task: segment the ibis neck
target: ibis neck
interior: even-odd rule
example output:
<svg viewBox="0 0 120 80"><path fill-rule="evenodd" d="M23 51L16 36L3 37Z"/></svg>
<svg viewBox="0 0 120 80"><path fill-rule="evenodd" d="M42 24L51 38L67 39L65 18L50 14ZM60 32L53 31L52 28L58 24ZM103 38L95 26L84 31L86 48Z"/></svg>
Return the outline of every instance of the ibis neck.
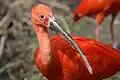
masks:
<svg viewBox="0 0 120 80"><path fill-rule="evenodd" d="M44 29L39 27L39 29L37 33L36 32L39 43L40 51L40 56L39 56L41 60L42 64L48 64L50 60L51 54L50 55L51 51L51 47L50 40L48 33L48 31Z"/></svg>

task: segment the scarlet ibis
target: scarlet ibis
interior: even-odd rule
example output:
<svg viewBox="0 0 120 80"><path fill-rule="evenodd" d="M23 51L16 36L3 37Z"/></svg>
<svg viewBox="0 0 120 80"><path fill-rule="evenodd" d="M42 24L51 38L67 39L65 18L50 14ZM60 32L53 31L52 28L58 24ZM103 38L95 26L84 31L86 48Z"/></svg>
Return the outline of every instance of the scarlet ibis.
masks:
<svg viewBox="0 0 120 80"><path fill-rule="evenodd" d="M104 44L100 44L102 43L83 37L70 35L72 36L72 37L64 31L63 31L61 27L57 24L51 9L48 7L42 4L38 4L37 6L33 7L32 12L32 19L33 27L36 33L39 43L39 47L36 52L36 65L42 74L49 80L101 80L105 78L107 78L113 75L117 72L120 71L120 52L117 50L108 45ZM76 41L76 43L77 43L87 58L93 70L93 74L91 74L89 73L87 68L83 62L82 58L79 54L76 48L73 47ZM48 28L60 34L58 34L50 38L47 30ZM75 40L75 42L72 40L72 38ZM59 36L62 35L63 37Z"/></svg>
<svg viewBox="0 0 120 80"><path fill-rule="evenodd" d="M75 23L77 21L84 16L86 16L96 18L97 22L96 35L96 40L99 41L100 39L100 26L102 23L104 19L104 17L109 16L107 15L112 15L112 19L110 25L110 30L112 41L113 47L116 43L115 38L115 34L113 26L114 21L116 16L120 10L120 0L82 0L76 9L74 13L74 17L73 19Z"/></svg>

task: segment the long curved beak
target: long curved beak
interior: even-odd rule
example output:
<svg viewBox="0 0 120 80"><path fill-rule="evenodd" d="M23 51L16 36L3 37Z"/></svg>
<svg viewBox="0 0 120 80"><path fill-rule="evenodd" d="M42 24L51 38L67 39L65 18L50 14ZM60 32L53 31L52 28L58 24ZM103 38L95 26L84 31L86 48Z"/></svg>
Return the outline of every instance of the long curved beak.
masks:
<svg viewBox="0 0 120 80"><path fill-rule="evenodd" d="M91 73L89 74L93 74L92 68L89 63L86 57L83 53L79 46L77 45L73 39L66 31L61 28L63 27L60 27L58 23L54 20L50 19L50 24L49 28L54 31L58 33L68 41L79 53L85 63L86 67L87 65L88 71Z"/></svg>

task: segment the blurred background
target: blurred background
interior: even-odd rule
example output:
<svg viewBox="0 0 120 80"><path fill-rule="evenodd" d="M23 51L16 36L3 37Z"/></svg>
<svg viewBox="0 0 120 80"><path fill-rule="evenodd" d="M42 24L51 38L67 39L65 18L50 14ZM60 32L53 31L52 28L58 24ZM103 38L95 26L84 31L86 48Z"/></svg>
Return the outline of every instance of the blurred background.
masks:
<svg viewBox="0 0 120 80"><path fill-rule="evenodd" d="M40 2L36 0L0 0L0 80L46 80L40 73L35 64L35 52L38 46L38 42L35 33L32 28L31 19L31 8ZM73 12L75 8L76 8L80 1L81 0L40 0L41 2L51 7L55 15L55 16L60 24L65 26L65 29L67 29L67 31L73 33L71 34L83 36L90 38L95 39L95 33L96 23L94 19L92 19L85 17L77 22L78 23L73 23L73 19L72 21L73 16ZM101 31L100 29L101 34L100 39L101 37L101 42L109 44L111 44L111 40L109 30L109 25L111 18L112 17L107 17L101 27ZM119 38L120 32L120 25L119 18L120 20L120 15L118 15L116 20L115 21L115 29L118 42L120 42L120 36ZM104 79L107 80L120 80L120 73L119 73L114 76L108 79Z"/></svg>

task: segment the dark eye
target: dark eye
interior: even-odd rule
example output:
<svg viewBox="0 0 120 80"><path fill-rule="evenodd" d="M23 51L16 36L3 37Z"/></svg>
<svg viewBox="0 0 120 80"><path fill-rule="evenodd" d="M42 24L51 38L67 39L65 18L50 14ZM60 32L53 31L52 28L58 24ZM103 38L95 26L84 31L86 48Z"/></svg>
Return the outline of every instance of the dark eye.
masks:
<svg viewBox="0 0 120 80"><path fill-rule="evenodd" d="M42 19L45 19L45 16L44 15L40 15L41 20Z"/></svg>

